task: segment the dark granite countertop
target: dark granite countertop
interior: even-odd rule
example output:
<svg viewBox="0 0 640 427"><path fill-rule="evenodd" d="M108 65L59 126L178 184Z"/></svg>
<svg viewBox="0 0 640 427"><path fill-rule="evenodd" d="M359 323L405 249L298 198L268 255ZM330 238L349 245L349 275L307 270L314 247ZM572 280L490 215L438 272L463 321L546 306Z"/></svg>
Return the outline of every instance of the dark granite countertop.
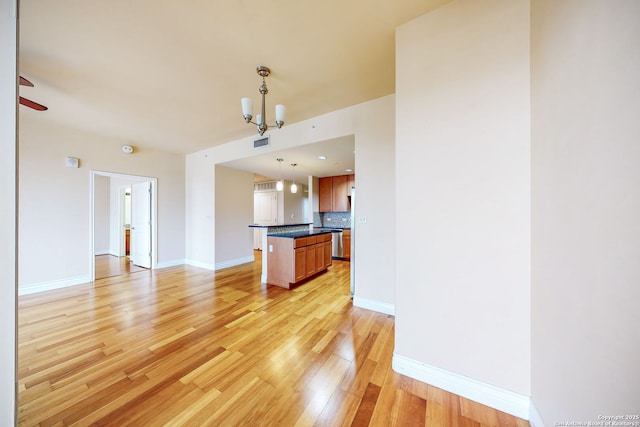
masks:
<svg viewBox="0 0 640 427"><path fill-rule="evenodd" d="M349 230L352 228L350 227L314 227L314 230L339 230L337 231Z"/></svg>
<svg viewBox="0 0 640 427"><path fill-rule="evenodd" d="M254 228L261 228L280 227L286 227L303 226L307 226L313 224L311 223L299 223L295 224L282 224L263 226L265 225L258 225L254 224L248 226Z"/></svg>
<svg viewBox="0 0 640 427"><path fill-rule="evenodd" d="M270 233L266 235L269 237L292 238L299 238L313 236L317 235L328 234L332 232L330 229L324 230L319 230L315 229L312 231L302 231L288 232Z"/></svg>

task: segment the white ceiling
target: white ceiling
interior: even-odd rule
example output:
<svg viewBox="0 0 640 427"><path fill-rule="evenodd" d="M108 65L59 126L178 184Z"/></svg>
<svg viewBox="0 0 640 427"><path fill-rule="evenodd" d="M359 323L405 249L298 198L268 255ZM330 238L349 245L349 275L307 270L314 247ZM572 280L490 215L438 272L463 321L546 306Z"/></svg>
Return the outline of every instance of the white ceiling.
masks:
<svg viewBox="0 0 640 427"><path fill-rule="evenodd" d="M332 139L276 152L271 152L225 163L222 165L238 169L249 171L270 179L279 179L292 180L295 168L296 182L306 181L306 176L313 176L320 177L350 174L347 169L355 170L354 136L345 137ZM283 158L282 164L278 164L277 158ZM326 160L319 159L320 156L325 156ZM294 162L297 166L293 167Z"/></svg>
<svg viewBox="0 0 640 427"><path fill-rule="evenodd" d="M394 32L397 26L440 6L449 0L326 0L320 1L286 0L162 0L108 1L62 0L53 1L21 0L20 5L19 71L36 86L20 88L19 94L49 107L49 111L39 112L20 106L20 114L35 120L48 120L123 140L130 144L186 154L244 137L256 134L255 127L244 124L239 99L245 95L254 99L254 111L259 108L259 86L262 80L255 72L257 65L270 66L272 73L268 79L267 118L270 123L274 120L273 106L279 102L287 106L286 124L293 123L393 93L395 89Z"/></svg>

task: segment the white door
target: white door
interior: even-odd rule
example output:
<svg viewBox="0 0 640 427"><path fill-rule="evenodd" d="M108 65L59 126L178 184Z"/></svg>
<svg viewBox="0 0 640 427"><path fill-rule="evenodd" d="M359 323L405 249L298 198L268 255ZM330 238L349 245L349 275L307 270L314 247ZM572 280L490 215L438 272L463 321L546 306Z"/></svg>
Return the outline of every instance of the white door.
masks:
<svg viewBox="0 0 640 427"><path fill-rule="evenodd" d="M130 243L130 254L131 262L136 265L147 268L151 268L151 203L152 189L151 182L134 183L131 188L131 220Z"/></svg>
<svg viewBox="0 0 640 427"><path fill-rule="evenodd" d="M257 225L277 225L278 199L277 200L278 191L258 192L254 193L254 220Z"/></svg>
<svg viewBox="0 0 640 427"><path fill-rule="evenodd" d="M278 191L268 192L254 192L254 224L263 226L268 225L277 225L278 221L277 215L278 209ZM261 229L255 229L254 234L254 249L262 249L262 234Z"/></svg>

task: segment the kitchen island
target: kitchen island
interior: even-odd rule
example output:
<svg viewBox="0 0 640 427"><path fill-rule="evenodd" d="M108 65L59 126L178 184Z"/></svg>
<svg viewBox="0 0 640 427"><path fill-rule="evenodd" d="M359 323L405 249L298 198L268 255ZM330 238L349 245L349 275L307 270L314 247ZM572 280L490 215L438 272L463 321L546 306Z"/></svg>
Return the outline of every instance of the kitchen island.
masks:
<svg viewBox="0 0 640 427"><path fill-rule="evenodd" d="M332 232L328 230L311 230L307 231L272 233L267 234L267 266L267 283L289 289L294 285L308 278L320 273L325 272L332 263Z"/></svg>
<svg viewBox="0 0 640 427"><path fill-rule="evenodd" d="M306 232L310 231L313 227L313 223L298 223L296 224L263 225L249 225L249 228L260 229L262 237L261 238L262 263L261 282L263 283L267 283L268 266L267 247L267 234L285 233Z"/></svg>

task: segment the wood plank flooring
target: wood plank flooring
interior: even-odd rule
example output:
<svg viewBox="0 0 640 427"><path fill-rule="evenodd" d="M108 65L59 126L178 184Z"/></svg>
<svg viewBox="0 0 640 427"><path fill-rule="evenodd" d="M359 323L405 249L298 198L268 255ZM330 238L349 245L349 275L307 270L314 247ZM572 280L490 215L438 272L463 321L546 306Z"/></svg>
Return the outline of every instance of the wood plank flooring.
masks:
<svg viewBox="0 0 640 427"><path fill-rule="evenodd" d="M95 276L96 280L115 276L119 276L127 273L131 273L141 271L145 271L148 269L134 265L128 256L120 257L109 255L97 255L95 258Z"/></svg>
<svg viewBox="0 0 640 427"><path fill-rule="evenodd" d="M349 263L335 260L329 272L290 290L260 284L260 255L254 263L213 272L188 265L111 277L84 285L19 297L18 408L20 426L106 425L121 426L437 426L529 426L527 422L393 372L391 368L394 331L394 317L354 307L349 296Z"/></svg>

